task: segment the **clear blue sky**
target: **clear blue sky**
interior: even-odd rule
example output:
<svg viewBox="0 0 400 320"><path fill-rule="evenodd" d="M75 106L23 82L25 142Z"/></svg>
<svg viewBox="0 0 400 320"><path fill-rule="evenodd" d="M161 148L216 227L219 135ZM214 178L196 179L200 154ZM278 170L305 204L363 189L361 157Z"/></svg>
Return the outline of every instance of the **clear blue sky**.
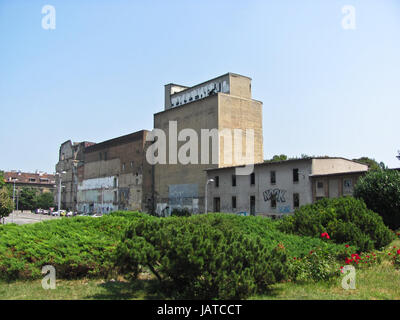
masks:
<svg viewBox="0 0 400 320"><path fill-rule="evenodd" d="M1 114L0 137L0 168L4 170L17 169L27 171L39 170L54 172L60 144L66 140L99 142L142 129L152 130L154 113L163 110L164 84L172 82L190 86L228 72L243 74L252 78L253 98L263 101L264 157L269 159L275 154L298 156L302 154L340 156L351 158L366 156L382 161L390 167L400 167L400 161L394 158L400 148L399 130L400 108L400 0L383 0L243 1L197 1L193 0L177 1L112 1L90 0L70 1L0 0L0 102ZM56 30L42 29L42 6L52 4L56 10ZM356 10L356 30L344 30L341 23L344 16L341 10L344 5L353 5Z"/></svg>

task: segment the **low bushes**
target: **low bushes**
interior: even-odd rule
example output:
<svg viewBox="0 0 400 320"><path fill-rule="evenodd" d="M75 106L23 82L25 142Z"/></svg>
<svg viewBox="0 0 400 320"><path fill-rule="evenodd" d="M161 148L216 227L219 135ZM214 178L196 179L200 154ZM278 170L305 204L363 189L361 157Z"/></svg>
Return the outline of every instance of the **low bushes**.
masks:
<svg viewBox="0 0 400 320"><path fill-rule="evenodd" d="M135 277L143 268L147 268L161 281L161 287L167 294L176 298L226 299L243 298L260 291L269 285L287 277L286 252L280 249L268 250L260 238L247 236L243 233L230 230L223 231L208 224L193 223L190 219L174 218L169 219L149 220L130 225L118 247L116 256L118 265L124 273L128 273Z"/></svg>
<svg viewBox="0 0 400 320"><path fill-rule="evenodd" d="M360 251L367 251L381 248L390 243L393 239L393 235L389 229L385 226L380 216L366 207L365 203L361 200L350 197L341 197L343 198L329 199L325 198L313 204L303 206L292 215L283 219L279 223L278 228L282 231L295 234L314 237L321 237L321 234L327 232L332 240L337 243L350 243L356 246Z"/></svg>
<svg viewBox="0 0 400 320"><path fill-rule="evenodd" d="M55 267L58 278L72 278L92 276L105 276L113 266L112 255L124 228L130 220L141 219L141 214L130 214L127 218L117 213L110 216L105 216L101 218L83 217L66 218L27 225L0 225L0 279L6 280L21 279L36 279L41 277L41 267L49 263Z"/></svg>
<svg viewBox="0 0 400 320"><path fill-rule="evenodd" d="M332 261L344 255L344 247L329 242L309 237L301 237L280 232L276 227L277 223L269 219L258 217L241 217L233 214L211 214L149 220L129 225L116 252L116 264L119 268L120 272L134 278L143 270L150 270L159 280L166 295L180 298L225 299L243 298L265 289L271 284L286 279L300 280L305 278L317 281L339 275L337 267L333 273ZM294 266L291 260L293 256L306 257L302 263ZM309 259L307 256L311 250L318 252Z"/></svg>

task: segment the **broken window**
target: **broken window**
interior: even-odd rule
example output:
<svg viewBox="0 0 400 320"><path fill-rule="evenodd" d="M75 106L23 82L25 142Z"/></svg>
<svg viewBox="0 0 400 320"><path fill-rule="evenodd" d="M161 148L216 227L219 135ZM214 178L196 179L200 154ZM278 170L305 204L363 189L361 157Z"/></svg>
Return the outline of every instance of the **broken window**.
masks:
<svg viewBox="0 0 400 320"><path fill-rule="evenodd" d="M299 206L299 193L294 193L293 196L293 204L294 208L298 208Z"/></svg>
<svg viewBox="0 0 400 320"><path fill-rule="evenodd" d="M276 195L274 194L272 195L271 196L271 208L276 208Z"/></svg>
<svg viewBox="0 0 400 320"><path fill-rule="evenodd" d="M255 173L253 173L255 172L251 173L250 178L250 183L251 185L255 185Z"/></svg>
<svg viewBox="0 0 400 320"><path fill-rule="evenodd" d="M275 184L276 182L276 173L275 171L271 171L270 174L270 182L271 184Z"/></svg>
<svg viewBox="0 0 400 320"><path fill-rule="evenodd" d="M293 170L293 182L298 182L299 180L299 170L300 169L296 168L294 169Z"/></svg>

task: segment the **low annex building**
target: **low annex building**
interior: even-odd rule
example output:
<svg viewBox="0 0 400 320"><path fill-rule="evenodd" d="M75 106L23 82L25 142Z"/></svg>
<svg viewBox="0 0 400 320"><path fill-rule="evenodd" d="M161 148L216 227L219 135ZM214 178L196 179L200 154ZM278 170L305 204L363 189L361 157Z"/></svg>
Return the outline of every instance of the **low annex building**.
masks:
<svg viewBox="0 0 400 320"><path fill-rule="evenodd" d="M214 182L209 184L208 193L208 211L241 213L245 215L254 215L277 216L293 213L295 209L303 205L312 203L324 197L334 198L353 194L353 188L359 177L368 171L368 166L360 163L343 158L325 157L310 158L289 160L256 164L251 175L235 176L235 167L212 169L206 170L208 180L213 178Z"/></svg>

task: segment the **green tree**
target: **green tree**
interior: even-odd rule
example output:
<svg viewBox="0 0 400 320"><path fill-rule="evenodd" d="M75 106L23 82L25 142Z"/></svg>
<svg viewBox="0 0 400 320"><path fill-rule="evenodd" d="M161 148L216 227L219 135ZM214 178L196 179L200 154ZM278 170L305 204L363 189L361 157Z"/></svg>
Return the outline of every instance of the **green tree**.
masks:
<svg viewBox="0 0 400 320"><path fill-rule="evenodd" d="M400 227L400 172L393 170L374 170L368 172L365 176L361 177L355 187L354 192L355 197L363 199L367 206L367 207L381 215L385 224L394 230Z"/></svg>
<svg viewBox="0 0 400 320"><path fill-rule="evenodd" d="M54 206L54 197L52 193L48 192L44 192L44 193L37 195L35 201L36 206L39 208L47 209Z"/></svg>
<svg viewBox="0 0 400 320"><path fill-rule="evenodd" d="M8 216L12 211L14 207L14 205L12 199L10 198L8 189L6 187L2 187L0 190L0 218L3 218Z"/></svg>
<svg viewBox="0 0 400 320"><path fill-rule="evenodd" d="M37 205L36 201L37 197L36 196L37 192L34 188L24 187L19 194L18 201L18 206L19 210L32 210L36 209Z"/></svg>
<svg viewBox="0 0 400 320"><path fill-rule="evenodd" d="M373 159L366 157L360 157L362 158L354 159L352 160L355 161L368 165L370 171L371 170L377 170L385 168L385 166L383 163L383 162L378 163L375 159Z"/></svg>
<svg viewBox="0 0 400 320"><path fill-rule="evenodd" d="M265 162L269 162L284 161L288 159L287 155L283 154L279 155L275 155L271 158L273 159L267 160L263 161Z"/></svg>
<svg viewBox="0 0 400 320"><path fill-rule="evenodd" d="M4 183L5 185L4 175L3 171L0 171L0 187L3 187Z"/></svg>

